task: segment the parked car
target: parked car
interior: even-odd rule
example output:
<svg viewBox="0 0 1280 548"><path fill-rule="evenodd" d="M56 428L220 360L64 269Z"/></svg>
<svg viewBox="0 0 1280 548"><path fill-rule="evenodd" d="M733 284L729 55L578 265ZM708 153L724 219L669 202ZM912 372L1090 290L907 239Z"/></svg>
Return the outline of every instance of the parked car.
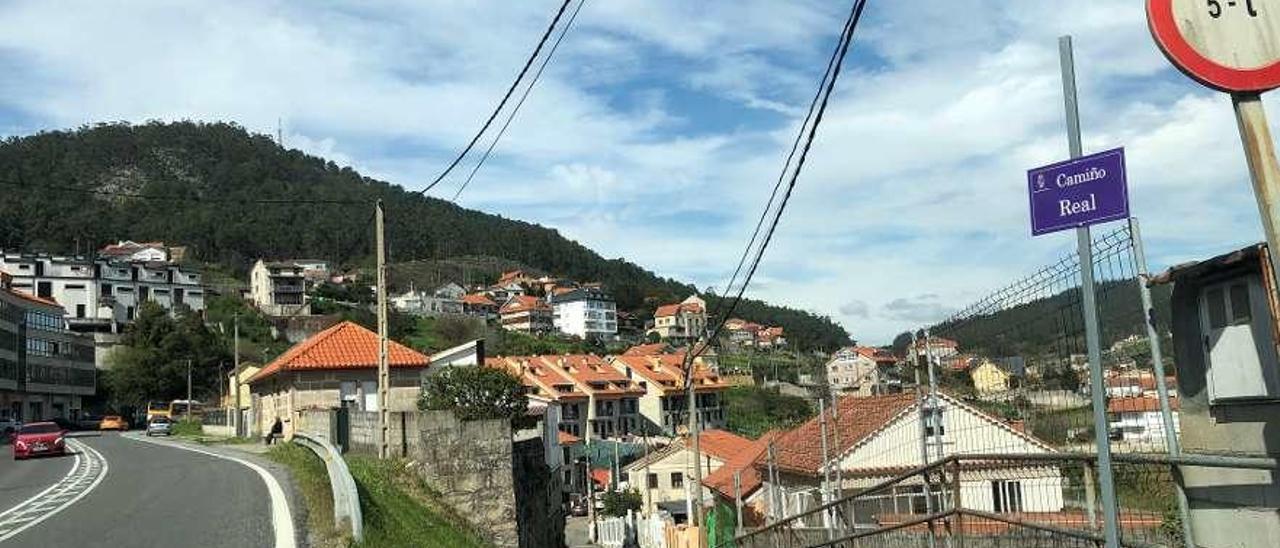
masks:
<svg viewBox="0 0 1280 548"><path fill-rule="evenodd" d="M100 423L100 430L110 430L127 431L129 428L128 422L120 416L114 415L109 415L103 417Z"/></svg>
<svg viewBox="0 0 1280 548"><path fill-rule="evenodd" d="M161 435L170 436L172 435L172 421L167 417L155 417L147 424L146 433L147 436Z"/></svg>
<svg viewBox="0 0 1280 548"><path fill-rule="evenodd" d="M44 455L65 455L65 431L54 422L38 422L24 425L19 429L13 443L13 454L15 460Z"/></svg>
<svg viewBox="0 0 1280 548"><path fill-rule="evenodd" d="M573 516L584 516L588 515L588 508L585 497L576 498L569 502L569 514Z"/></svg>
<svg viewBox="0 0 1280 548"><path fill-rule="evenodd" d="M101 416L87 415L82 415L78 422L79 430L97 430L100 428Z"/></svg>

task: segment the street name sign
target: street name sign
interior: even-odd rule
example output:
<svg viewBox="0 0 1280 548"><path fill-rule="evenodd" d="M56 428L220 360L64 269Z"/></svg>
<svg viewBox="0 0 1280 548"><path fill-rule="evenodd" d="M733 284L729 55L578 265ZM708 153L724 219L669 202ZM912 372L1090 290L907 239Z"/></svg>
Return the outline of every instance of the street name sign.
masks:
<svg viewBox="0 0 1280 548"><path fill-rule="evenodd" d="M1207 86L1226 92L1260 92L1280 87L1280 2L1273 0L1146 0L1149 27L1155 41L1171 62L1189 76Z"/></svg>
<svg viewBox="0 0 1280 548"><path fill-rule="evenodd" d="M1128 218L1129 208L1123 147L1028 170L1027 177L1032 229L1032 235L1037 236L1068 229Z"/></svg>

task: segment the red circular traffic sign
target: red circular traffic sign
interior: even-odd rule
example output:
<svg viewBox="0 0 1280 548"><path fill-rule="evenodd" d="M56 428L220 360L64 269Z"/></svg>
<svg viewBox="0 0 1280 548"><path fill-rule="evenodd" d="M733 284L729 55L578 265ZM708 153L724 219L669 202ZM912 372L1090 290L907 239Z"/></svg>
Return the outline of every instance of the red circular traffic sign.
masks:
<svg viewBox="0 0 1280 548"><path fill-rule="evenodd" d="M1147 13L1150 30L1157 44L1174 65L1192 78L1209 87L1228 92L1260 92L1280 87L1280 13L1280 5L1266 0L1147 0Z"/></svg>

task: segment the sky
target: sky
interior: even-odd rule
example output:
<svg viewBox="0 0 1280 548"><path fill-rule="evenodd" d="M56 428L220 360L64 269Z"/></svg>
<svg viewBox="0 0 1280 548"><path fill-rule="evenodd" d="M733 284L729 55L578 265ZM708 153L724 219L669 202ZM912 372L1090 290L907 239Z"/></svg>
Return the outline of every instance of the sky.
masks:
<svg viewBox="0 0 1280 548"><path fill-rule="evenodd" d="M1194 84L1170 65L1148 35L1142 2L1127 0L871 0L788 210L747 295L831 316L862 343L885 344L898 332L932 323L1074 249L1072 232L1030 237L1025 170L1067 157L1056 37L1074 35L1085 152L1126 147L1132 213L1141 220L1152 269L1218 254L1263 238L1229 97ZM192 120L235 122L256 133L283 134L285 144L407 188L420 190L442 170L495 106L561 2L555 0L328 2L236 1L185 3L136 1L125 3L0 1L0 136L17 136L105 121ZM610 258L619 257L703 288L724 288L783 164L849 8L844 0L590 0L490 160L458 200L462 206L546 225ZM451 199L471 165L469 161L430 194Z"/></svg>

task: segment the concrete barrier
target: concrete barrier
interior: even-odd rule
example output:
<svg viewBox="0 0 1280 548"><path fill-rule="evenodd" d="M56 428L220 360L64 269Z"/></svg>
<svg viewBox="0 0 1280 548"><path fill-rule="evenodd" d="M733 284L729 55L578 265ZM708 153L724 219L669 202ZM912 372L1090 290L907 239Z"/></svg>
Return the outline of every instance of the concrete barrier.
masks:
<svg viewBox="0 0 1280 548"><path fill-rule="evenodd" d="M349 527L354 541L359 542L363 541L363 522L357 486L339 450L328 441L320 436L299 431L294 433L293 441L310 449L320 457L325 463L330 483L333 500L335 526L341 529Z"/></svg>

